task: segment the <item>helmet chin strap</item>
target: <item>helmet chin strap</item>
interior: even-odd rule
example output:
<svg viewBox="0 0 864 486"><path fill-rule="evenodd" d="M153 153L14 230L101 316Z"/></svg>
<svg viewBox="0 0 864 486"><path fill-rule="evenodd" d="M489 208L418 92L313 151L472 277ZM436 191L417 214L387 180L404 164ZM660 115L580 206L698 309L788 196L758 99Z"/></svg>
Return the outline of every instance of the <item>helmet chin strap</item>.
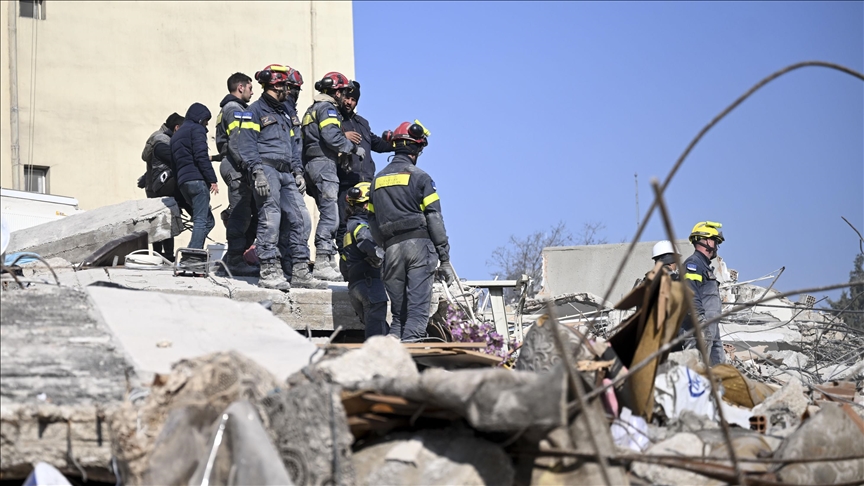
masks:
<svg viewBox="0 0 864 486"><path fill-rule="evenodd" d="M697 240L696 244L701 246L707 250L708 250L709 255L709 259L713 260L717 255L717 250L716 246L712 247L708 245L705 243L705 239L699 239L701 240Z"/></svg>

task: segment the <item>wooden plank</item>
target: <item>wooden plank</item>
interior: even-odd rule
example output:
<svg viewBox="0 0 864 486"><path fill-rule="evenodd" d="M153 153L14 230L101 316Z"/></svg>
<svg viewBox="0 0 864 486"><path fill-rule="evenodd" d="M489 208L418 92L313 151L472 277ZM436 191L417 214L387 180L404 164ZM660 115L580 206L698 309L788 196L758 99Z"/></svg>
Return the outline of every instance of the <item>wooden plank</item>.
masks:
<svg viewBox="0 0 864 486"><path fill-rule="evenodd" d="M437 342L435 343L402 343L402 346L410 350L411 349L482 349L486 347L486 342L480 342L473 343L469 342L451 342L449 343ZM318 347L325 347L329 346L350 349L355 349L363 347L363 343L336 343L328 344L319 342Z"/></svg>

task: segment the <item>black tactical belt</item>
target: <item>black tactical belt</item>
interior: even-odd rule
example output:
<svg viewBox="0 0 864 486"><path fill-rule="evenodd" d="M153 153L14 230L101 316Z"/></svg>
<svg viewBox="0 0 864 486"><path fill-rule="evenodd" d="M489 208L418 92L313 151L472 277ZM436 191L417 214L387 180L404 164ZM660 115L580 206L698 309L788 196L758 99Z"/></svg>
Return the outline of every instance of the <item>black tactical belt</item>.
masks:
<svg viewBox="0 0 864 486"><path fill-rule="evenodd" d="M273 168L280 172L291 173L290 165L284 162L279 162L267 160L261 160L262 164Z"/></svg>
<svg viewBox="0 0 864 486"><path fill-rule="evenodd" d="M418 229L414 230L394 236L385 241L384 248L386 249L395 244L408 240L408 239L419 238L431 239L427 230L425 229Z"/></svg>

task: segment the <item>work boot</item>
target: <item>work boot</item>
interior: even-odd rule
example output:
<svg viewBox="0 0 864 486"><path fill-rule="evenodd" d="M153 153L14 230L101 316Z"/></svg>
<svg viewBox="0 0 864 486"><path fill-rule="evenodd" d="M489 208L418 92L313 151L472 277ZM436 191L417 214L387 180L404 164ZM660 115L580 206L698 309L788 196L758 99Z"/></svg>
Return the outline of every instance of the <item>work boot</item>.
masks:
<svg viewBox="0 0 864 486"><path fill-rule="evenodd" d="M258 267L251 265L246 261L241 253L228 253L222 260L223 264L230 271L232 276L258 276L260 271ZM228 274L220 265L219 274Z"/></svg>
<svg viewBox="0 0 864 486"><path fill-rule="evenodd" d="M328 284L324 281L316 279L309 270L309 266L307 262L301 262L293 265L292 272L292 283L295 288L318 289L328 289Z"/></svg>
<svg viewBox="0 0 864 486"><path fill-rule="evenodd" d="M339 282L343 281L341 274L334 270L330 264L328 255L316 255L316 259L312 276L317 279L326 281Z"/></svg>
<svg viewBox="0 0 864 486"><path fill-rule="evenodd" d="M329 263L331 267L333 270L341 275L341 271L339 267L339 259L336 254L334 254L329 256Z"/></svg>
<svg viewBox="0 0 864 486"><path fill-rule="evenodd" d="M260 277L258 285L260 288L273 289L287 292L291 287L290 283L285 279L281 264L278 258L266 260L261 261Z"/></svg>

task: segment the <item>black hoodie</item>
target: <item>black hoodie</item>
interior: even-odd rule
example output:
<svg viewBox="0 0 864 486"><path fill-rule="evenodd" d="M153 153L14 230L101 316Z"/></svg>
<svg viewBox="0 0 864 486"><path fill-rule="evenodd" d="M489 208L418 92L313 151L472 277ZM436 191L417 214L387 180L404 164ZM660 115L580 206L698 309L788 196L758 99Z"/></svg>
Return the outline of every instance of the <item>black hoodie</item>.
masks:
<svg viewBox="0 0 864 486"><path fill-rule="evenodd" d="M211 118L211 114L207 107L200 103L193 103L187 111L184 122L171 139L171 149L176 171L177 184L180 185L186 182L197 180L202 180L209 184L217 183L217 178L208 155L207 136L207 129L204 123Z"/></svg>

